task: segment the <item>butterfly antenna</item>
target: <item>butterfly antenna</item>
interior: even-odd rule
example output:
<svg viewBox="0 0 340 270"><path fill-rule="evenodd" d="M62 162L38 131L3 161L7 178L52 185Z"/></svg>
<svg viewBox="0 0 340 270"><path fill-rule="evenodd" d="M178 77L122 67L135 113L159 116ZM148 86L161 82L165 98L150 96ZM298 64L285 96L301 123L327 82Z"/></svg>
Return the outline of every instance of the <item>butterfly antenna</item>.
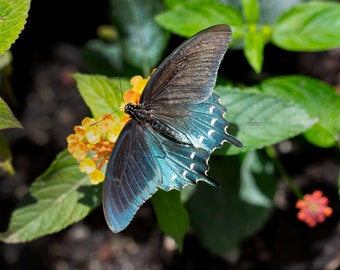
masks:
<svg viewBox="0 0 340 270"><path fill-rule="evenodd" d="M118 109L110 113L106 114L106 116L99 120L98 120L90 125L91 126L97 125L97 124L106 119L111 115L115 114L117 112L121 110Z"/></svg>
<svg viewBox="0 0 340 270"><path fill-rule="evenodd" d="M121 78L122 77L118 76L120 88L121 98L125 106L126 106L126 104L124 98L122 86Z"/></svg>

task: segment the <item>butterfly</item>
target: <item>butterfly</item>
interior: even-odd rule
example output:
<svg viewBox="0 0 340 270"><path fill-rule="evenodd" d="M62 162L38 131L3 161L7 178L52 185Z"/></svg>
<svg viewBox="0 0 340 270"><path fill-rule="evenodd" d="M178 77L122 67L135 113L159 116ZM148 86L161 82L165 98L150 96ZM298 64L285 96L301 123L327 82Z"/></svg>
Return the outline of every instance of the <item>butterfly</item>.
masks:
<svg viewBox="0 0 340 270"><path fill-rule="evenodd" d="M185 42L172 52L158 67L147 83L141 95L139 104L135 105L130 103L125 106L125 113L130 114L130 119L123 128L117 140L108 162L103 187L103 210L108 225L113 232L119 232L126 228L141 205L147 200L160 188L167 191L172 189L181 190L187 185L193 185L202 180L214 186L219 185L207 177L209 157L215 148L220 148L225 141L241 148L242 143L225 131L229 123L223 117L226 110L219 102L219 97L212 92L216 82L217 72L231 39L231 28L226 25L216 25L200 32Z"/></svg>

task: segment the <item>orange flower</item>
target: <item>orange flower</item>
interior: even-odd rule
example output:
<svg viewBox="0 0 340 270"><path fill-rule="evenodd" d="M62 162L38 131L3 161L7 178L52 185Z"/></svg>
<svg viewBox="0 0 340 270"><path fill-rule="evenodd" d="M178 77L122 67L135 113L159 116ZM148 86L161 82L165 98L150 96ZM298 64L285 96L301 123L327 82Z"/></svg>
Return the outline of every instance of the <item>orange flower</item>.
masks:
<svg viewBox="0 0 340 270"><path fill-rule="evenodd" d="M310 194L306 194L302 200L297 200L296 207L300 210L297 215L300 220L305 222L311 227L317 226L317 223L322 223L328 217L332 215L333 209L328 206L329 201L327 197L323 196L323 192L317 190Z"/></svg>
<svg viewBox="0 0 340 270"><path fill-rule="evenodd" d="M126 123L129 119L129 116L125 115L118 120L116 120L112 114L104 114L101 118L97 120L87 117L82 120L81 126L75 126L74 128L75 134L70 134L67 138L68 146L68 150L76 160L80 163L79 167L80 171L86 173L89 177L92 185L94 185L104 181L105 176L101 169L104 169L119 134ZM145 79L140 76L134 76L130 81L132 88L124 92L124 103L130 103L137 104L139 101L141 93L143 90L150 77Z"/></svg>
<svg viewBox="0 0 340 270"><path fill-rule="evenodd" d="M132 89L128 90L124 93L123 97L125 104L129 103L136 104L140 101L139 100L141 93L145 87L150 77L149 77L145 79L141 76L138 75L131 78L130 83L132 87Z"/></svg>

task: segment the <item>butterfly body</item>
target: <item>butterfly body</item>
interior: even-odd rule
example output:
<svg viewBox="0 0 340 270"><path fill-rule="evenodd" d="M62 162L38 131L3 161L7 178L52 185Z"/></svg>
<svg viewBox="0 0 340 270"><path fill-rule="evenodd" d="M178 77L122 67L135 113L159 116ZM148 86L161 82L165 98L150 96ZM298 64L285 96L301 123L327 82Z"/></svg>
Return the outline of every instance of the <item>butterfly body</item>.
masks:
<svg viewBox="0 0 340 270"><path fill-rule="evenodd" d="M150 79L142 93L139 104L126 104L125 111L131 118L120 133L108 163L103 190L103 204L106 220L112 232L119 232L127 226L140 206L156 192L158 188L166 190L176 189L181 190L184 186L196 184L200 180L215 186L219 186L207 177L208 161L211 153L227 141L237 146L242 145L239 141L226 132L228 123L223 117L226 110L220 103L217 95L211 92L215 85L218 68L226 50L231 37L231 32L229 27L225 25L217 25L201 32L185 42L162 62Z"/></svg>
<svg viewBox="0 0 340 270"><path fill-rule="evenodd" d="M170 125L154 116L151 111L145 109L143 105L137 104L139 105L134 105L130 103L128 103L125 108L125 113L130 114L131 118L137 121L141 124L144 125L148 125L152 127L155 131L163 135L180 143L190 143L190 141L186 138L185 134L182 133Z"/></svg>

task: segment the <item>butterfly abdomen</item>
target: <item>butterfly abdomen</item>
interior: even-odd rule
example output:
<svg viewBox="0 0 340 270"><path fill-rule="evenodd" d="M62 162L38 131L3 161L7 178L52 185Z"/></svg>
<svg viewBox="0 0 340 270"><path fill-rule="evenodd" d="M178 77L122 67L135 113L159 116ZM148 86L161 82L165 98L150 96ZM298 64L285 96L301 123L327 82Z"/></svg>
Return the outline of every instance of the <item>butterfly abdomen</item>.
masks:
<svg viewBox="0 0 340 270"><path fill-rule="evenodd" d="M139 104L140 105L134 105L130 103L126 105L125 109L125 113L130 114L131 118L139 122L139 123L148 124L157 132L163 135L180 143L185 144L191 144L191 143L185 135L185 134L180 132L174 128L169 124L161 120L156 117L149 111L143 108L143 106Z"/></svg>
<svg viewBox="0 0 340 270"><path fill-rule="evenodd" d="M178 143L185 144L191 144L191 143L188 139L185 134L180 132L174 128L170 125L156 118L152 117L149 120L149 122L154 130L155 130L159 133L178 142Z"/></svg>

